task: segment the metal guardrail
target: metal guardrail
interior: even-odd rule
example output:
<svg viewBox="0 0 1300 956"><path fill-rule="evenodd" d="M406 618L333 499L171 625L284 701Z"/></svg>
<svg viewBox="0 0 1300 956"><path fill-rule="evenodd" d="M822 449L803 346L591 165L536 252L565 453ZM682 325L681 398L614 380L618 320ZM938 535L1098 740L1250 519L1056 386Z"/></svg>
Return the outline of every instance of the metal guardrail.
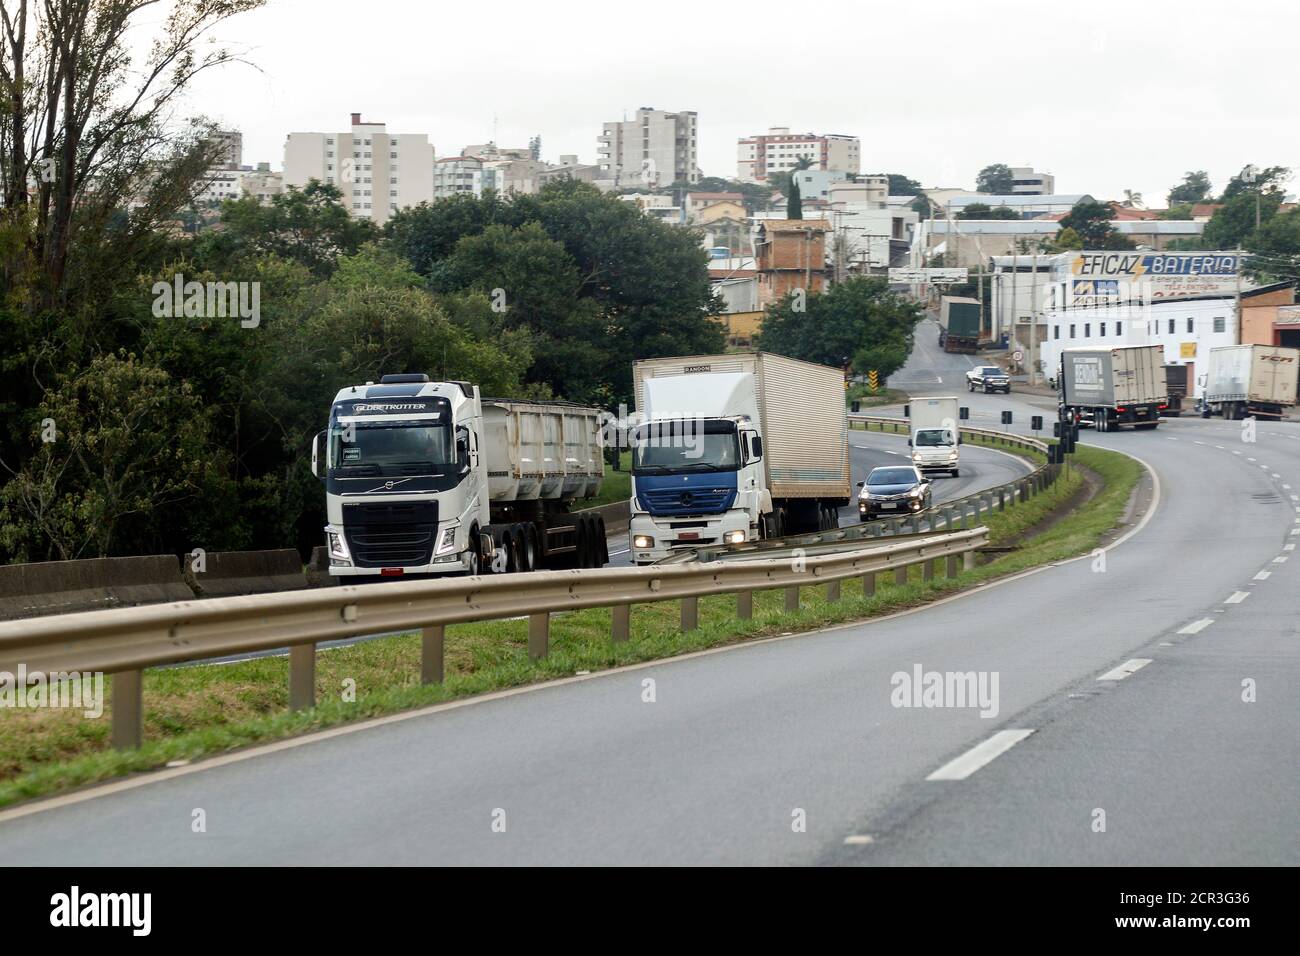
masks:
<svg viewBox="0 0 1300 956"><path fill-rule="evenodd" d="M859 523L829 531L807 533L730 545L717 545L679 553L656 562L655 567L719 561L730 561L769 556L785 556L796 550L808 555L837 550L854 543L886 538L892 541L907 537L948 532L978 526L985 514L1028 500L1049 487L1059 477L1060 465L1041 464L1025 476L932 506L928 511ZM1007 447L1046 454L1049 446L1044 441L997 430L961 427L961 435L992 440ZM902 433L908 430L908 420L850 413L850 421L891 427L894 432Z"/></svg>
<svg viewBox="0 0 1300 956"><path fill-rule="evenodd" d="M828 600L840 600L840 581L861 575L866 593L874 593L877 573L890 570L903 582L910 565L922 564L925 579L932 578L941 559L949 576L958 574L958 555L970 568L975 550L987 544L988 529L979 527L939 535L914 536L792 561L766 557L744 562L535 572L527 574L416 581L397 581L103 610L0 623L0 671L43 672L55 680L60 672L107 672L113 674L112 743L120 749L139 746L143 733L142 675L144 668L289 647L289 707L296 709L314 706L316 644L322 641L418 629L422 630L422 681L442 682L446 625L528 615L528 650L534 660L548 654L551 613L596 607L611 607L613 642L629 640L632 604L680 600L682 630L697 628L700 596L735 593L738 618L752 618L754 590L784 588L786 609L798 609L800 586L826 583Z"/></svg>

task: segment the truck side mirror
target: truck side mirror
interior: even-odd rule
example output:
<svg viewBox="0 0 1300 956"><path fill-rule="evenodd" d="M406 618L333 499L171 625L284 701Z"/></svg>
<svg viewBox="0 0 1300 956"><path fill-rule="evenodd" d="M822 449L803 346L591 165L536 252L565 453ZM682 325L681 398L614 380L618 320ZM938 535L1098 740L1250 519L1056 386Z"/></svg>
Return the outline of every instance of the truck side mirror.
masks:
<svg viewBox="0 0 1300 956"><path fill-rule="evenodd" d="M907 446L911 447L913 443L911 438L909 437L907 441Z"/></svg>
<svg viewBox="0 0 1300 956"><path fill-rule="evenodd" d="M763 453L762 438L756 435L751 439L751 447L755 460L761 460Z"/></svg>
<svg viewBox="0 0 1300 956"><path fill-rule="evenodd" d="M326 432L321 430L312 438L311 471L314 476L321 479L325 478L325 451L324 440Z"/></svg>

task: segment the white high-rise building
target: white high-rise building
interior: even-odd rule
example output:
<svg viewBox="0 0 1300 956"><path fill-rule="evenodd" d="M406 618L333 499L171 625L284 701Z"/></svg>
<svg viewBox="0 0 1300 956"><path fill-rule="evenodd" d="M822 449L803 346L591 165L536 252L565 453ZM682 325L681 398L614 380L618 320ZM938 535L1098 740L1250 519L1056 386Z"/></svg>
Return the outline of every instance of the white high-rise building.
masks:
<svg viewBox="0 0 1300 956"><path fill-rule="evenodd" d="M614 188L633 187L664 188L677 181L695 182L699 180L697 133L697 114L692 111L673 113L646 107L637 110L635 119L604 123L602 135L598 139L598 161L601 179L612 181Z"/></svg>
<svg viewBox="0 0 1300 956"><path fill-rule="evenodd" d="M426 134L389 134L384 123L363 122L360 113L352 113L351 131L337 134L317 133L290 133L286 139L283 181L285 186L303 187L311 178L337 186L343 194L343 202L352 215L382 224L397 210L434 200L434 149Z"/></svg>

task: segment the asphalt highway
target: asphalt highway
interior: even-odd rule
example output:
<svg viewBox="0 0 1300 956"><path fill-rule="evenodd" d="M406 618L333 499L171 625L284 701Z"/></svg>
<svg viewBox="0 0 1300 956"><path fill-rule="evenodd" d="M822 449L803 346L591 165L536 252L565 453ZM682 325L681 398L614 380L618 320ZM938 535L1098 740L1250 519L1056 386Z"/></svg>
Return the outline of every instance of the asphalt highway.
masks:
<svg viewBox="0 0 1300 956"><path fill-rule="evenodd" d="M1039 570L895 617L558 682L158 774L118 787L0 813L0 838L12 862L38 863L74 850L79 862L111 864L1072 864L1300 864L1296 795L1300 784L1300 641L1297 630L1300 523L1300 427L1260 423L1251 443L1238 423L1181 418L1150 432L1082 433L1081 440L1132 454L1151 467L1117 541L1104 552ZM896 384L965 396L950 377L971 362L920 346ZM987 693L972 699L898 695L915 673L976 674ZM969 396L973 422L1012 408L1018 430L1053 400L1015 393ZM856 432L855 470L899 448ZM1014 463L971 456L975 475ZM191 812L201 806L207 813L207 833L191 833Z"/></svg>

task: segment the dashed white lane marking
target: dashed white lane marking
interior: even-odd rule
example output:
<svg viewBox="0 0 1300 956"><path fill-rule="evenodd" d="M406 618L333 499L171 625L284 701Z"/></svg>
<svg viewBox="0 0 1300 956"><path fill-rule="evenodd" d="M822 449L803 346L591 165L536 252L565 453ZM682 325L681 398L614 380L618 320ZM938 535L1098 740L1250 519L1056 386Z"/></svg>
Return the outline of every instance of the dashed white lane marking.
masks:
<svg viewBox="0 0 1300 956"><path fill-rule="evenodd" d="M1182 634L1197 634L1206 627L1213 623L1213 619L1207 619L1198 620L1187 625L1180 629L1177 633Z"/></svg>
<svg viewBox="0 0 1300 956"><path fill-rule="evenodd" d="M1224 446L1219 445L1215 445L1214 447L1219 450L1225 450Z"/></svg>
<svg viewBox="0 0 1300 956"><path fill-rule="evenodd" d="M1288 543L1283 546L1284 551L1294 551L1296 546L1294 543Z"/></svg>
<svg viewBox="0 0 1300 956"><path fill-rule="evenodd" d="M1287 556L1278 556L1273 559L1273 563L1284 563L1288 560Z"/></svg>
<svg viewBox="0 0 1300 956"><path fill-rule="evenodd" d="M1292 528L1290 532L1291 535L1295 535L1300 534L1300 528Z"/></svg>
<svg viewBox="0 0 1300 956"><path fill-rule="evenodd" d="M1248 457L1247 460L1249 462L1256 462L1256 459L1252 457Z"/></svg>
<svg viewBox="0 0 1300 956"><path fill-rule="evenodd" d="M855 834L847 837L843 840L845 845L868 845L874 843L874 837L868 834Z"/></svg>
<svg viewBox="0 0 1300 956"><path fill-rule="evenodd" d="M1171 436L1166 436L1166 440L1175 441L1179 440L1178 438Z"/></svg>
<svg viewBox="0 0 1300 956"><path fill-rule="evenodd" d="M1254 576L1254 580L1267 580L1271 576L1271 572L1264 570L1262 570Z"/></svg>
<svg viewBox="0 0 1300 956"><path fill-rule="evenodd" d="M1240 604L1250 596L1250 592L1236 591L1223 602L1226 604Z"/></svg>
<svg viewBox="0 0 1300 956"><path fill-rule="evenodd" d="M1116 681L1124 679L1153 661L1150 659L1131 659L1098 677L1097 681Z"/></svg>
<svg viewBox="0 0 1300 956"><path fill-rule="evenodd" d="M1011 729L998 732L927 776L926 780L963 780L1035 732L1033 729Z"/></svg>
<svg viewBox="0 0 1300 956"><path fill-rule="evenodd" d="M609 551L610 556L626 554L630 553L630 549L625 549L621 550Z"/></svg>

